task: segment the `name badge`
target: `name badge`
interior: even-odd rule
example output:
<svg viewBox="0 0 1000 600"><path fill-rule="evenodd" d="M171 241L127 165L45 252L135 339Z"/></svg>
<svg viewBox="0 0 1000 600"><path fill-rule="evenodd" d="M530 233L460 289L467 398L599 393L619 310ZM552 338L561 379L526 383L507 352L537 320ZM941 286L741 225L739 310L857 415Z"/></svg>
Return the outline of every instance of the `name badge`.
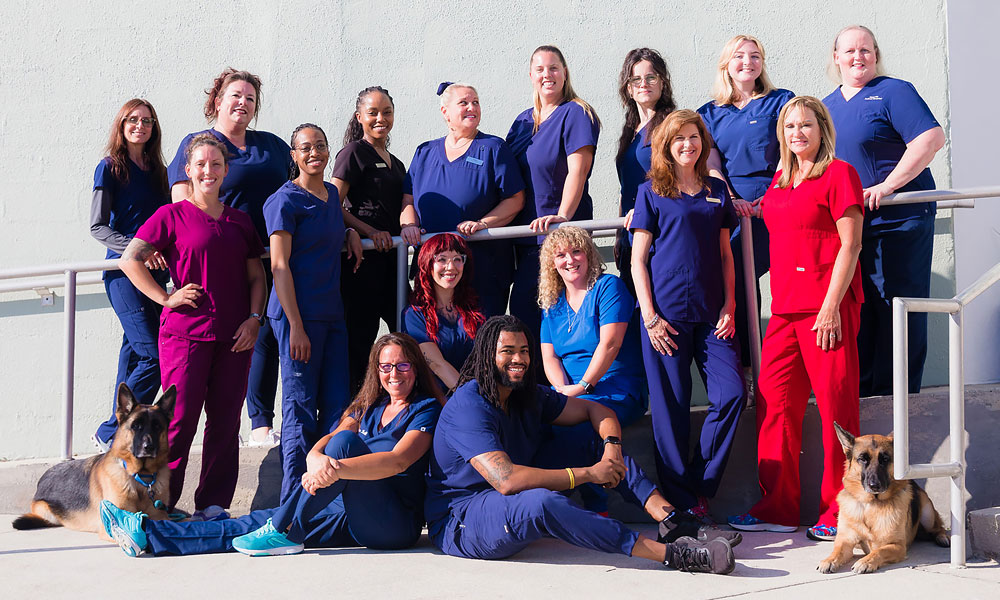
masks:
<svg viewBox="0 0 1000 600"><path fill-rule="evenodd" d="M708 197L707 196L706 201L712 203L721 204L722 200L718 198Z"/></svg>
<svg viewBox="0 0 1000 600"><path fill-rule="evenodd" d="M801 267L796 267L796 271L801 272L805 272L805 268Z"/></svg>
<svg viewBox="0 0 1000 600"><path fill-rule="evenodd" d="M378 168L388 168L387 164L386 164L382 162L375 163L375 165Z"/></svg>
<svg viewBox="0 0 1000 600"><path fill-rule="evenodd" d="M755 124L759 121L755 120L751 120L750 122L749 120L749 124Z"/></svg>
<svg viewBox="0 0 1000 600"><path fill-rule="evenodd" d="M482 166L484 163L484 161L480 159L472 157L466 157L466 161L470 163L474 164L478 166Z"/></svg>

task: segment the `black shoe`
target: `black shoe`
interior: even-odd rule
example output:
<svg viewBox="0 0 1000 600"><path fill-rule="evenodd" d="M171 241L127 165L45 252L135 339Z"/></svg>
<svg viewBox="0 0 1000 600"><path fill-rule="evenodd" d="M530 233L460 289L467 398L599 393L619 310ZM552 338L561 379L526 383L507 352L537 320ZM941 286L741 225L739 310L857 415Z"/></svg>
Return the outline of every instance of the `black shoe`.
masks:
<svg viewBox="0 0 1000 600"><path fill-rule="evenodd" d="M679 538L674 542L666 544L666 556L663 565L687 572L697 572L719 574L729 574L735 569L735 560L731 546L725 539L717 537L703 543L691 537L684 536Z"/></svg>
<svg viewBox="0 0 1000 600"><path fill-rule="evenodd" d="M658 531L657 542L662 543L671 543L684 536L694 538L700 542L705 543L713 539L723 539L732 547L737 546L742 540L742 535L737 531L725 531L715 526L703 524L689 513L682 511L675 511L658 524Z"/></svg>

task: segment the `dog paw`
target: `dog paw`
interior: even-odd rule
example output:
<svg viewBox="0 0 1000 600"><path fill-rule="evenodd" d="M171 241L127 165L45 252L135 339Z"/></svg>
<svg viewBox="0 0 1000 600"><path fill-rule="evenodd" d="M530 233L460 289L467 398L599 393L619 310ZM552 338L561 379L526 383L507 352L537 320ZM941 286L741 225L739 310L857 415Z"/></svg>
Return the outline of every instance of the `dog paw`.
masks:
<svg viewBox="0 0 1000 600"><path fill-rule="evenodd" d="M822 573L826 574L835 572L839 569L839 565L834 561L824 560L817 565L817 570Z"/></svg>
<svg viewBox="0 0 1000 600"><path fill-rule="evenodd" d="M863 574L875 572L878 568L877 564L865 557L857 561L852 567L852 571L857 574Z"/></svg>
<svg viewBox="0 0 1000 600"><path fill-rule="evenodd" d="M934 541L938 546L943 547L950 547L950 536L944 533L942 533L935 536Z"/></svg>

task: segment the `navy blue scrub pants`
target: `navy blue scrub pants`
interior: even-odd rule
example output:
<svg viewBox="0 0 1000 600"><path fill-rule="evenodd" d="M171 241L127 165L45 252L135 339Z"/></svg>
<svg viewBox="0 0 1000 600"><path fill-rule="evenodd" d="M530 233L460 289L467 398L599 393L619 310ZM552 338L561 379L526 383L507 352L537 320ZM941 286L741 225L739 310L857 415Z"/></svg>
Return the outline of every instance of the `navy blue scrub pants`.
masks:
<svg viewBox="0 0 1000 600"><path fill-rule="evenodd" d="M342 259L341 288L347 329L350 378L349 390L352 397L361 387L367 368L370 351L379 331L380 320L385 321L389 331L396 331L398 319L404 307L397 307L396 298L397 253L393 250L388 252L367 251L357 272L353 272L354 258L348 259L345 252Z"/></svg>
<svg viewBox="0 0 1000 600"><path fill-rule="evenodd" d="M341 480L311 496L300 486L279 508L255 511L243 517L219 521L181 522L145 520L144 524L150 551L156 555L182 555L225 552L232 550L232 539L259 529L270 518L275 529L288 532L288 539L311 548L363 546L378 549L401 549L413 546L419 538L423 524L422 506L413 507L403 502L388 479L373 481L353 481ZM331 439L324 451L328 456L339 459L370 454L369 450L362 439L352 432L341 432Z"/></svg>
<svg viewBox="0 0 1000 600"><path fill-rule="evenodd" d="M118 427L115 412L117 408L117 389L122 382L127 384L138 401L143 404L152 404L161 385L158 344L159 319L162 307L138 290L123 273L108 272L104 282L107 296L123 328L122 344L120 349L115 389L113 394L111 416L98 427L95 435L102 442L110 443ZM166 277L160 276L157 281L164 285Z"/></svg>
<svg viewBox="0 0 1000 600"><path fill-rule="evenodd" d="M643 358L650 392L650 407L656 451L656 464L660 485L667 499L679 510L685 510L697 504L699 495L710 499L715 495L731 450L741 412L745 405L745 389L736 341L717 339L714 324L669 321L679 334L670 336L678 345L672 356L659 354L652 346L645 328L641 329ZM690 452L691 415L690 406L692 388L691 367L692 359L696 364L707 391L709 407L693 457Z"/></svg>
<svg viewBox="0 0 1000 600"><path fill-rule="evenodd" d="M283 314L281 319L270 319L281 349L282 403L282 426L281 445L283 476L280 498L283 503L300 486L300 479L306 468L305 457L318 439L334 429L348 401L348 347L346 327L344 321L304 321L304 327L311 344L311 355L308 364L290 359L290 327L287 319Z"/></svg>
<svg viewBox="0 0 1000 600"><path fill-rule="evenodd" d="M897 296L927 298L930 293L930 279L933 247L934 213L897 223L875 225L865 224L860 255L864 301L862 306L858 344L860 371L860 397L892 394L892 299ZM910 313L908 317L908 390L911 394L920 392L923 370L927 352L927 313Z"/></svg>
<svg viewBox="0 0 1000 600"><path fill-rule="evenodd" d="M273 426L275 397L277 388L279 357L278 343L269 318L264 323L259 330L253 351L248 382L246 399L247 413L253 429ZM270 297L273 282L269 259L265 258L262 262L264 267L266 283L266 298Z"/></svg>
<svg viewBox="0 0 1000 600"><path fill-rule="evenodd" d="M492 240L469 243L473 262L473 284L478 296L480 308L487 318L506 314L514 271L513 243L509 240Z"/></svg>
<svg viewBox="0 0 1000 600"><path fill-rule="evenodd" d="M515 554L542 537L554 537L580 547L611 553L630 555L639 535L620 522L579 507L562 493L536 488L508 496L492 489L480 491L452 510L439 534L431 541L446 554L467 558L502 559ZM602 441L595 434L582 446L570 446L558 440L550 440L539 449L532 466L543 468L588 467L599 461L603 453ZM642 507L656 488L630 456L625 456L626 476L615 489L627 500Z"/></svg>

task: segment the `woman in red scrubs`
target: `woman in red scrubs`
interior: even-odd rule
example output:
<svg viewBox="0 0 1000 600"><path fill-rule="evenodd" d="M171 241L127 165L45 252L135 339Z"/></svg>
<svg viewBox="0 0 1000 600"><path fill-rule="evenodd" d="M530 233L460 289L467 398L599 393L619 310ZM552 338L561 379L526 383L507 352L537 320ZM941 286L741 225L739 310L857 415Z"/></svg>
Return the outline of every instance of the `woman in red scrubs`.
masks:
<svg viewBox="0 0 1000 600"><path fill-rule="evenodd" d="M770 236L772 315L764 340L757 412L758 436L758 474L763 497L748 513L728 518L731 526L740 530L792 532L798 527L800 494L799 469L802 423L810 391L814 391L822 422L824 464L818 522L806 532L811 539L831 540L836 536L837 495L842 486L843 458L833 425L834 421L856 435L859 428L859 367L856 341L863 298L858 264L863 216L863 193L858 173L846 162L834 158L835 135L829 111L818 99L803 95L788 102L779 114L780 169L760 204Z"/></svg>

